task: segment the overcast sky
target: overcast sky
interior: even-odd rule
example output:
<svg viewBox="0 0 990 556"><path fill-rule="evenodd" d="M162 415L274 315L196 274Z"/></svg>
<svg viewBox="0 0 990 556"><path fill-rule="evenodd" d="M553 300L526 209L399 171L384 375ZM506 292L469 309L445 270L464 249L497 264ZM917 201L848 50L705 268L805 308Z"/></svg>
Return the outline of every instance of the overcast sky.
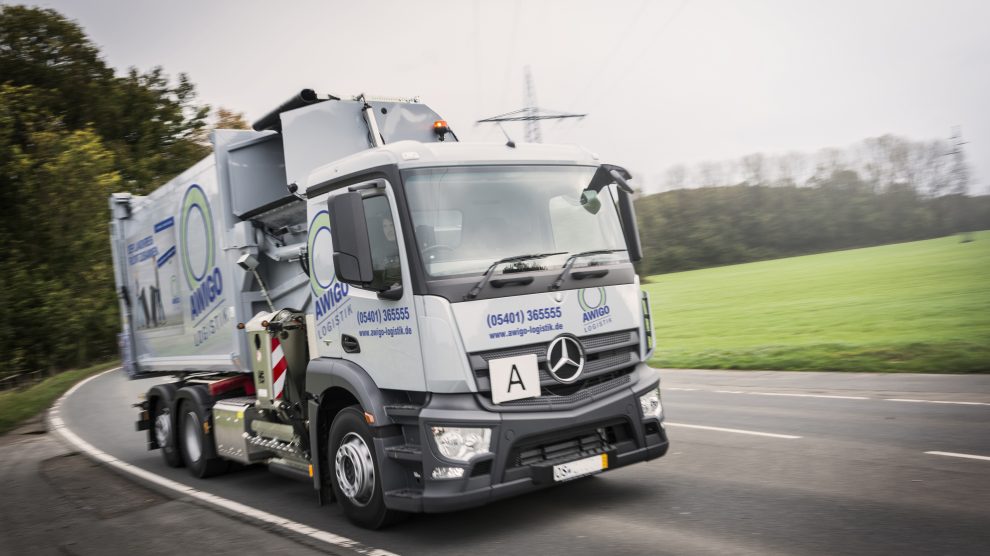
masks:
<svg viewBox="0 0 990 556"><path fill-rule="evenodd" d="M736 158L754 152L816 151L826 146L844 147L864 138L891 133L915 139L947 138L954 125L960 125L981 192L990 191L990 1L718 1L714 0L506 1L259 1L41 0L27 3L54 8L80 23L115 68L163 66L169 73L187 72L198 87L202 101L244 112L253 121L303 87L347 95L417 96L447 118L462 140L501 140L497 127L474 125L475 120L524 106L524 65L532 67L538 103L543 108L589 113L583 121L544 124L544 142L581 143L609 161L625 165L653 186L664 169L672 164ZM508 128L518 141L523 139L522 127Z"/></svg>

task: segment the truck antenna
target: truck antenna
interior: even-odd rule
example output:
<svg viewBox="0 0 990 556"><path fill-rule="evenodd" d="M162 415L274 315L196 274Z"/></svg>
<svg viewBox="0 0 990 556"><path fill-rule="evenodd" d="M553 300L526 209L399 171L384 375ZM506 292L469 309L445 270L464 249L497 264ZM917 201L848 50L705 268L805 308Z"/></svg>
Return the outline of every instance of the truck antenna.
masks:
<svg viewBox="0 0 990 556"><path fill-rule="evenodd" d="M510 148L515 148L516 146L515 142L511 138L502 125L501 122L496 122L499 128L507 139L506 146Z"/></svg>

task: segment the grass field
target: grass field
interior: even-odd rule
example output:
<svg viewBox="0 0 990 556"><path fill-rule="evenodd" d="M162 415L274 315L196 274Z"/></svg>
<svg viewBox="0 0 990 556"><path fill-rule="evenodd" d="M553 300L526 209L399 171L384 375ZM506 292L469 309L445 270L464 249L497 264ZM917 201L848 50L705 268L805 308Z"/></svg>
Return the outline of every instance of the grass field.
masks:
<svg viewBox="0 0 990 556"><path fill-rule="evenodd" d="M651 364L664 367L703 368L969 373L990 372L990 230L973 234L975 241L961 244L959 236L655 276L644 287L651 295L658 346Z"/></svg>
<svg viewBox="0 0 990 556"><path fill-rule="evenodd" d="M23 421L32 417L45 410L66 391L77 382L98 372L117 366L119 362L114 361L82 369L72 370L63 372L22 390L13 390L0 393L0 435L14 428Z"/></svg>

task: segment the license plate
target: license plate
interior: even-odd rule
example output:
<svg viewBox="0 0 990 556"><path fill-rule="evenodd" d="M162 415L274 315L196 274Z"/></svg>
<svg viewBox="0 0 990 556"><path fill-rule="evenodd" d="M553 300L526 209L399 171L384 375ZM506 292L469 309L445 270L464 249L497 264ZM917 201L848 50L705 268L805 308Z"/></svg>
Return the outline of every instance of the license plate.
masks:
<svg viewBox="0 0 990 556"><path fill-rule="evenodd" d="M492 400L496 405L503 402L540 396L540 387L537 355L530 354L521 356L489 360L489 376L491 388Z"/></svg>
<svg viewBox="0 0 990 556"><path fill-rule="evenodd" d="M575 461L553 466L553 477L555 482L565 481L587 475L593 474L604 470L608 468L608 458L607 454L602 454Z"/></svg>

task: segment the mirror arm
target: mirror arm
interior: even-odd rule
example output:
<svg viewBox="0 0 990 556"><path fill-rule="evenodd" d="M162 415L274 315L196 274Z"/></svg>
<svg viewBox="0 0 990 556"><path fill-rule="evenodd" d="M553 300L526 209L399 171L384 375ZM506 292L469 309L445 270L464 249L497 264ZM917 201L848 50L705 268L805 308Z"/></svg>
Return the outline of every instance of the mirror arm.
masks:
<svg viewBox="0 0 990 556"><path fill-rule="evenodd" d="M403 292L403 287L400 285L394 285L388 289L379 292L378 295L379 299L392 300L398 300L402 298Z"/></svg>
<svg viewBox="0 0 990 556"><path fill-rule="evenodd" d="M611 169L609 173L615 180L618 186L624 191L629 194L633 194L634 192L633 188L628 184L626 180L619 171L615 169Z"/></svg>
<svg viewBox="0 0 990 556"><path fill-rule="evenodd" d="M632 194L634 191L627 181L633 178L627 170L619 166L608 164L602 164L597 170L586 188L597 192L612 183L616 183L620 188L628 193Z"/></svg>

